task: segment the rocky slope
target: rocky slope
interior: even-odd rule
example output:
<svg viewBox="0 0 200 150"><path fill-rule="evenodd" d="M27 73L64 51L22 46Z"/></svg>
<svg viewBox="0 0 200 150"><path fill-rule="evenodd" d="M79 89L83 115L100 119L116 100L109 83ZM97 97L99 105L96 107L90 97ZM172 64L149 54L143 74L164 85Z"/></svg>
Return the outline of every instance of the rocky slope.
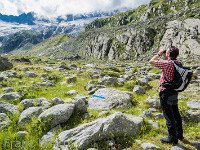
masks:
<svg viewBox="0 0 200 150"><path fill-rule="evenodd" d="M200 16L199 12L200 8L200 1L198 0L188 1L190 0L152 0L149 4L141 6L133 10L111 16L107 18L103 18L97 19L90 23L85 26L85 32L82 32L78 37L71 41L61 49L83 55L91 58L109 60L130 60L134 59L143 60L148 60L151 56L153 54L157 53L157 49L161 48L165 48L171 45L177 46L180 50L180 56L187 58L199 57L200 53L199 49L200 43L200 26L199 24L200 20ZM41 54L39 51L37 55ZM67 57L64 54L63 57ZM55 55L56 59L58 57ZM30 52L31 55L31 49Z"/></svg>
<svg viewBox="0 0 200 150"><path fill-rule="evenodd" d="M200 18L199 10L200 12L200 0L152 0L149 4L141 6L135 9L122 13L117 14L106 18L99 18L85 26L85 31L80 34L74 39L68 42L61 47L51 47L56 51L62 50L64 55L54 55L55 58L65 58L73 53L88 57L90 58L108 60L132 60L134 59L147 61L153 54L157 53L157 49L161 48L165 48L171 45L177 46L180 50L180 56L187 58L199 57L200 53L199 49L200 43L200 24L199 26ZM34 50L34 55L41 56L41 52L36 50L35 48L27 49L27 54L32 56ZM48 49L43 56L49 56Z"/></svg>
<svg viewBox="0 0 200 150"><path fill-rule="evenodd" d="M129 59L135 56L138 56L147 52L154 52L155 49L162 48L172 45L177 46L180 50L182 56L186 57L190 54L200 55L199 46L200 22L199 18L200 18L199 12L200 8L199 6L200 0L187 1L179 0L178 1L170 0L158 1L152 0L148 5L144 5L134 10L112 16L105 19L99 19L87 25L86 28L87 32L82 35L78 37L82 43L87 46L81 48L81 50L84 54L88 56L92 56L99 59L103 59L108 58L109 60L124 59ZM80 39L84 36L84 40ZM148 55L143 56L146 58Z"/></svg>

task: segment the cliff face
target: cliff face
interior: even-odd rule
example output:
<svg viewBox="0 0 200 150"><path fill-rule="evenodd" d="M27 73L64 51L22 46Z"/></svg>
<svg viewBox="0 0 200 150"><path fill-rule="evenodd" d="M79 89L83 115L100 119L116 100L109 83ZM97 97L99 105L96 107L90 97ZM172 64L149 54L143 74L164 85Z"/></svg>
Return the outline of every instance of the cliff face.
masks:
<svg viewBox="0 0 200 150"><path fill-rule="evenodd" d="M97 19L85 26L85 31L75 38L62 44L62 47L54 48L55 51L65 51L65 54L59 56L65 57L71 53L99 59L110 60L128 60L132 59L143 60L147 60L161 48L165 48L171 45L177 46L180 50L180 55L187 58L193 54L196 56L200 56L199 46L200 48L200 0L152 0L149 4L141 6L133 10L118 14L105 18ZM48 56L48 51L46 51L44 55ZM36 54L37 50L33 53Z"/></svg>
<svg viewBox="0 0 200 150"><path fill-rule="evenodd" d="M84 42L86 46L82 48L83 53L87 56L91 56L98 59L102 59L107 58L110 60L123 59L127 60L132 58L133 57L144 53L145 52L150 50L154 43L154 38L156 34L156 31L152 28L147 28L141 31L139 31L134 27L130 27L122 30L117 28L107 30L108 33L103 32L95 33L97 32L90 33L89 37L86 38Z"/></svg>
<svg viewBox="0 0 200 150"><path fill-rule="evenodd" d="M166 27L167 30L166 31L161 42L160 43L160 47L162 48L166 47L170 45L174 45L178 47L181 51L181 55L186 58L187 58L189 54L198 55L200 55L200 19L186 19L188 20L181 21L177 21L177 20L169 22Z"/></svg>
<svg viewBox="0 0 200 150"><path fill-rule="evenodd" d="M123 13L117 14L108 18L98 19L93 22L89 24L85 27L86 32L81 35L77 39L80 43L79 50L81 50L83 54L87 56L91 56L98 59L103 59L114 60L123 59L127 60L139 56L146 58L152 53L156 52L156 49L165 48L171 45L177 46L180 50L181 56L186 57L190 54L200 55L199 46L200 48L200 27L199 0L165 0L157 1L153 0L147 5L143 5L136 9Z"/></svg>

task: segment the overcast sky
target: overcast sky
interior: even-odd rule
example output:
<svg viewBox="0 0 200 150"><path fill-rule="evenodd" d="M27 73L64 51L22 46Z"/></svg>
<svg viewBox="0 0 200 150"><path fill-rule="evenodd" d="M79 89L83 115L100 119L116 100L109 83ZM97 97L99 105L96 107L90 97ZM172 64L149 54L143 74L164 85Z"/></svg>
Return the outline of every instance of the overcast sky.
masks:
<svg viewBox="0 0 200 150"><path fill-rule="evenodd" d="M150 0L0 0L0 12L1 14L12 15L18 15L22 13L34 12L40 15L42 15L46 17L52 17L63 16L67 14L74 14L91 12L97 10L111 10L123 7L134 8L135 8L140 5L150 2Z"/></svg>

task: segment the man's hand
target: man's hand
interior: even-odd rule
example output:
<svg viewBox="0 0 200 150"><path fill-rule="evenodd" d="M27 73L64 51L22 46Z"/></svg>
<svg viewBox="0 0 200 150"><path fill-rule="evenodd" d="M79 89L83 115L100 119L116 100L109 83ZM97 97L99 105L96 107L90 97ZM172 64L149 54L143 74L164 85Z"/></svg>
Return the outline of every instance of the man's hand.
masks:
<svg viewBox="0 0 200 150"><path fill-rule="evenodd" d="M165 50L166 51L168 49L161 49L158 54L159 55L155 55L149 62L150 64L155 65L155 61L158 60L160 54L160 56L162 56Z"/></svg>
<svg viewBox="0 0 200 150"><path fill-rule="evenodd" d="M163 55L163 53L168 49L161 49L158 54L161 56Z"/></svg>

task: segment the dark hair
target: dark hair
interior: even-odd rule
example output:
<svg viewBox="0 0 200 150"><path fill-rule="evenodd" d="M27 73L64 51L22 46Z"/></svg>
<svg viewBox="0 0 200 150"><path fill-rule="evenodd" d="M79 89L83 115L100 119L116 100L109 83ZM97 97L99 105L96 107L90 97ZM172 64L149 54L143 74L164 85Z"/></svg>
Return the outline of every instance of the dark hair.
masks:
<svg viewBox="0 0 200 150"><path fill-rule="evenodd" d="M168 47L170 53L170 57L174 58L178 58L177 57L179 54L179 49L178 48L174 46L169 46L171 47Z"/></svg>

